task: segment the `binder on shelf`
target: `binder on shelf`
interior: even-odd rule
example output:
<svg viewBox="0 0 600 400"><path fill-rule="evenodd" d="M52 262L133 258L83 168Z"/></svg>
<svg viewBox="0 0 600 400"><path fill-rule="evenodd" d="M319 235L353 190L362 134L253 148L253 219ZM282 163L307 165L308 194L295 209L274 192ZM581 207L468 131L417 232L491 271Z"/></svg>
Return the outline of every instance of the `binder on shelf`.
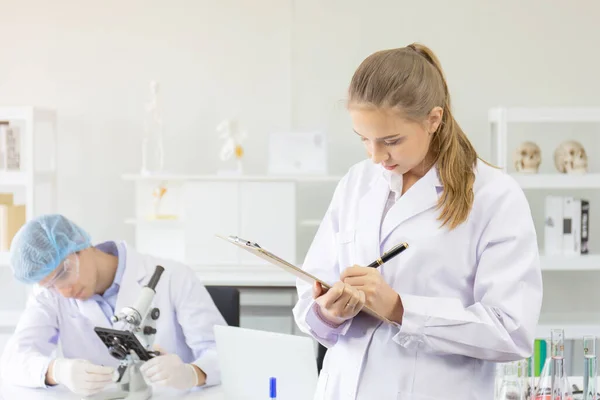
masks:
<svg viewBox="0 0 600 400"><path fill-rule="evenodd" d="M556 196L547 196L545 200L545 213L546 213L544 225L544 249L546 255L557 255L562 254L563 242L563 201L562 197Z"/></svg>
<svg viewBox="0 0 600 400"><path fill-rule="evenodd" d="M580 201L572 197L565 197L563 200L563 226L562 249L564 255L576 255L580 254L579 244L580 242ZM579 203L579 209L577 208Z"/></svg>
<svg viewBox="0 0 600 400"><path fill-rule="evenodd" d="M589 254L588 242L589 230L589 201L582 198L581 203L581 254Z"/></svg>
<svg viewBox="0 0 600 400"><path fill-rule="evenodd" d="M559 196L551 195L546 197L545 202L544 239L544 250L546 255L559 255L574 256L589 253L588 245L589 237L589 201L585 199L577 198L570 196Z"/></svg>

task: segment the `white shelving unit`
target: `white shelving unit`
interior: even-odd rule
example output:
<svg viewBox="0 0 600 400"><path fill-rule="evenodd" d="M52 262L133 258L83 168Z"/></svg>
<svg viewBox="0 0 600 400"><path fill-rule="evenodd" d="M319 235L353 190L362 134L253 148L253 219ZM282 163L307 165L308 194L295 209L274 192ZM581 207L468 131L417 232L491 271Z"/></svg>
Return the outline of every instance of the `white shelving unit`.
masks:
<svg viewBox="0 0 600 400"><path fill-rule="evenodd" d="M565 107L561 108L545 107L532 108L516 107L511 108L501 107L496 107L489 110L488 117L489 121L501 125L506 123L525 122L541 123L542 122L600 122L600 108L596 107Z"/></svg>
<svg viewBox="0 0 600 400"><path fill-rule="evenodd" d="M492 163L509 172L524 190L587 190L600 189L600 171L592 171L582 175L553 173L525 174L508 171L509 159L512 154L508 148L509 126L514 123L559 123L563 124L596 123L600 124L600 108L509 108L497 107L489 110L488 117L492 139ZM600 315L554 315L548 316L542 315L536 332L539 338L548 338L551 328L561 327L565 329L566 339L580 339L585 335L595 335L600 337ZM553 272L571 272L575 274L591 271L600 271L600 254L587 254L571 256L546 256L541 253L541 265L545 280ZM564 288L564 295L568 296L569 291L577 288Z"/></svg>
<svg viewBox="0 0 600 400"><path fill-rule="evenodd" d="M582 175L543 174L529 174L513 173L512 175L523 189L600 189L600 173L589 173Z"/></svg>
<svg viewBox="0 0 600 400"><path fill-rule="evenodd" d="M26 221L37 215L56 211L57 206L56 183L57 123L56 112L50 109L46 109L29 106L22 107L0 107L0 121L7 121L19 130L20 166L20 171L0 171L0 192L14 194L15 204L26 204ZM6 338L12 333L25 305L26 298L30 291L25 285L18 284L13 280L9 268L9 252L0 252L0 352Z"/></svg>
<svg viewBox="0 0 600 400"><path fill-rule="evenodd" d="M325 175L238 175L215 175L171 174L144 175L136 174L125 174L121 176L123 180L128 181L182 182L195 181L223 181L236 182L240 181L249 182L286 182L309 183L327 182L336 183L342 178L341 176Z"/></svg>
<svg viewBox="0 0 600 400"><path fill-rule="evenodd" d="M536 332L536 337L541 338L550 338L552 328L563 327L565 328L565 339L570 340L580 340L583 336L590 335L600 337L600 325L596 324L578 324L570 323L566 324L562 321L557 321L557 324L539 323Z"/></svg>
<svg viewBox="0 0 600 400"><path fill-rule="evenodd" d="M488 115L488 121L491 128L494 164L506 168L508 157L507 151L508 135L508 126L512 123L600 123L600 107L596 108L513 108L497 107L489 110ZM559 182L562 179L558 173L556 177ZM585 177L581 180L587 180Z"/></svg>
<svg viewBox="0 0 600 400"><path fill-rule="evenodd" d="M579 256L567 256L557 255L547 256L540 254L541 267L543 271L600 271L600 255L596 254L591 254Z"/></svg>
<svg viewBox="0 0 600 400"><path fill-rule="evenodd" d="M54 110L26 106L24 107L0 107L0 121L7 121L19 129L20 139L20 171L0 171L0 191L14 192L17 201L26 205L26 220L30 219L35 215L56 209L56 171L57 125L56 114ZM0 253L0 266L7 266L8 255Z"/></svg>
<svg viewBox="0 0 600 400"><path fill-rule="evenodd" d="M181 229L183 226L183 222L180 218L171 220L172 219L164 219L150 220L142 218L127 218L125 221L126 224L141 227L158 228L162 228Z"/></svg>
<svg viewBox="0 0 600 400"><path fill-rule="evenodd" d="M147 175L133 174L122 174L122 180L136 183L147 182L164 182L170 185L181 185L187 182L292 182L296 184L318 184L322 183L336 185L342 178L342 176L330 175L296 176L248 175L235 176L223 175L166 174ZM126 218L125 223L129 225L140 225L158 227L166 227L171 228L178 227L182 223L181 218L176 221L168 220L149 220L142 218ZM321 222L321 219L303 219L298 221L298 227L318 227Z"/></svg>

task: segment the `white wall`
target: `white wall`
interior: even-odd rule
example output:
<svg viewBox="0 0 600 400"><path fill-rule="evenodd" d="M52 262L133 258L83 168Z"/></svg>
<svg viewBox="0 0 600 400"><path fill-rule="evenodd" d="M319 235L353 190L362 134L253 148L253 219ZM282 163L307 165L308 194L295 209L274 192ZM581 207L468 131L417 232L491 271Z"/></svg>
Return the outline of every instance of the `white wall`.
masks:
<svg viewBox="0 0 600 400"><path fill-rule="evenodd" d="M267 133L279 130L325 130L330 136L330 170L338 175L365 154L352 133L343 105L346 86L359 62L373 51L420 41L430 46L442 61L452 94L456 117L484 157L490 156L486 117L487 108L501 104L511 106L599 106L600 35L596 24L600 16L600 2L585 0L570 1L514 0L498 2L475 0L437 1L281 0L235 1L159 0L106 0L101 2L24 0L16 1L0 0L1 21L0 105L32 104L57 108L59 115L60 138L59 177L59 210L79 221L96 239L121 238L132 240L133 230L122 222L133 213L132 186L119 180L122 173L138 171L144 106L151 78L161 82L168 130L166 167L175 172L215 172L218 147L214 127L223 118L237 114L251 132L247 147L247 171L265 173ZM592 212L592 239L600 224L599 213ZM599 251L598 233L591 245ZM543 130L536 137L544 141ZM534 205L539 216L539 201Z"/></svg>
<svg viewBox="0 0 600 400"><path fill-rule="evenodd" d="M139 169L144 104L147 100L149 80L161 81L168 133L166 166L171 171L214 172L219 142L215 141L214 127L224 116L239 115L251 133L247 151L248 171L266 172L266 135L271 131L294 129L326 130L331 138L331 171L340 174L365 153L349 131L349 123L343 105L346 86L359 61L375 50L420 41L432 47L440 57L452 91L456 116L484 157L490 154L485 111L494 105L598 105L600 45L596 22L600 16L600 3L587 0L565 2L541 0L490 2L475 0L415 2L384 0L369 2L354 0L261 0L257 1L141 0L91 2L71 0L0 0L1 14L0 105L32 104L57 108L60 122L59 209L82 223L98 240L114 237L132 239L133 230L121 222L132 213L130 185L120 181L119 174Z"/></svg>
<svg viewBox="0 0 600 400"><path fill-rule="evenodd" d="M293 38L292 55L293 127L305 129L327 127L335 143L344 150L335 154L332 160L335 169L344 169L350 158L363 157L362 149L354 143L342 102L353 71L366 56L377 50L403 46L417 40L431 47L441 60L450 88L456 117L482 155L488 157L487 108L499 105L516 106L600 106L597 95L600 89L597 66L600 62L600 37L597 20L600 16L600 2L585 0L568 2L533 0L483 1L479 0L437 1L413 1L381 0L369 2L358 0L303 0L294 2Z"/></svg>
<svg viewBox="0 0 600 400"><path fill-rule="evenodd" d="M140 141L143 133L144 104L148 101L150 79L158 79L163 89L164 118L167 124L166 169L177 172L214 172L220 142L216 142L215 125L224 118L238 115L251 134L246 151L249 171L261 169L266 152L266 132L290 129L290 4L277 0L262 0L246 2L232 0L208 1L110 0L99 2L68 0L49 2L42 0L9 1L0 0L3 21L0 25L1 60L0 65L0 105L32 104L57 108L59 115L59 210L80 222L96 239L121 238L132 240L133 230L122 222L133 213L133 186L120 180L120 174L139 171L141 159Z"/></svg>

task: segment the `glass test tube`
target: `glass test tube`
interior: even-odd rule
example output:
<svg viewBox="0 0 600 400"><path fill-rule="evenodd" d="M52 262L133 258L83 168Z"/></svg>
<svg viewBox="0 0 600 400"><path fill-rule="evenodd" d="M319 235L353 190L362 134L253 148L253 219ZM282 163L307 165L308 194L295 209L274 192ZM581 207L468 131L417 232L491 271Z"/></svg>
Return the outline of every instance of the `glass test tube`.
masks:
<svg viewBox="0 0 600 400"><path fill-rule="evenodd" d="M597 360L595 348L595 336L584 336L583 340L584 360L584 377L583 388L584 400L597 400Z"/></svg>

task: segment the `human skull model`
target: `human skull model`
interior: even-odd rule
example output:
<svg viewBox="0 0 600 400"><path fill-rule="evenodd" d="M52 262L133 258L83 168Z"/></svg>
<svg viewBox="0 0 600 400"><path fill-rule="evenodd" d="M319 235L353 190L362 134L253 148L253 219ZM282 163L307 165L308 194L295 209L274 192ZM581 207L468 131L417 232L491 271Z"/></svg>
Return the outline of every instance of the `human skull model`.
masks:
<svg viewBox="0 0 600 400"><path fill-rule="evenodd" d="M516 149L514 157L515 167L518 172L529 173L537 173L541 162L541 151L538 145L532 142L524 142Z"/></svg>
<svg viewBox="0 0 600 400"><path fill-rule="evenodd" d="M585 150L581 144L575 141L565 141L555 150L554 154L555 168L561 173L586 173L588 168L588 159Z"/></svg>

